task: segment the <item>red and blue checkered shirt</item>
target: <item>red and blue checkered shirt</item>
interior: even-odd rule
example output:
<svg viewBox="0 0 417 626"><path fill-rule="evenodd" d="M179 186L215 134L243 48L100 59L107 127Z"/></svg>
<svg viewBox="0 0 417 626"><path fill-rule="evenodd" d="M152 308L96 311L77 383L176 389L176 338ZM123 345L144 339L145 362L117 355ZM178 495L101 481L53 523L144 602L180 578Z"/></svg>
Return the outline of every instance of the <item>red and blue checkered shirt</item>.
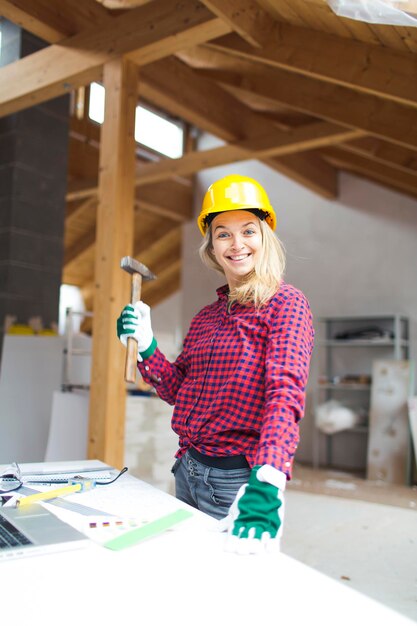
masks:
<svg viewBox="0 0 417 626"><path fill-rule="evenodd" d="M303 417L305 405L305 392L314 337L310 307L304 295L293 286L283 283L277 294L260 310L234 303L228 312L228 286L217 289L218 300L202 309L194 318L184 342L183 350L174 363L169 362L157 347L153 355L137 364L144 380L154 386L160 398L175 406L172 419L172 428L179 436L179 449L176 456L180 458L191 445L201 453L212 456L245 455L250 466L270 464L291 478L292 463L299 439L299 421Z"/></svg>

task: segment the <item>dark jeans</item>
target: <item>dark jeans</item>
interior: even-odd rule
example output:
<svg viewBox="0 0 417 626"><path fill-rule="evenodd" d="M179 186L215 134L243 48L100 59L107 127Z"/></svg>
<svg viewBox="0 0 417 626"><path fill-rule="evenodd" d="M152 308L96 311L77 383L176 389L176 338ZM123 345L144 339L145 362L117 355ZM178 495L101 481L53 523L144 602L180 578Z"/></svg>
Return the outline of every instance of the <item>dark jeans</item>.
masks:
<svg viewBox="0 0 417 626"><path fill-rule="evenodd" d="M176 461L172 469L175 479L176 498L219 520L227 515L239 489L242 485L248 482L250 473L250 468L236 469L220 469L207 466L191 457L188 451L181 458Z"/></svg>

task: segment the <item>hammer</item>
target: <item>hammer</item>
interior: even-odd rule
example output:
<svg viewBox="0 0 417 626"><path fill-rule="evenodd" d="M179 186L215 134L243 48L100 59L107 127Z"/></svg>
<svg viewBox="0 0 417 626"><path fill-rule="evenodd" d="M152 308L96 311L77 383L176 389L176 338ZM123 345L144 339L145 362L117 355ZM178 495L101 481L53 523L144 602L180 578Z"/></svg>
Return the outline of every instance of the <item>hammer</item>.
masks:
<svg viewBox="0 0 417 626"><path fill-rule="evenodd" d="M143 264L129 256L121 258L120 267L132 275L131 298L131 304L134 306L136 302L140 301L141 295L142 280L152 280L157 277ZM134 383L136 379L137 361L137 341L132 337L128 337L127 346L125 366L125 381L128 382Z"/></svg>

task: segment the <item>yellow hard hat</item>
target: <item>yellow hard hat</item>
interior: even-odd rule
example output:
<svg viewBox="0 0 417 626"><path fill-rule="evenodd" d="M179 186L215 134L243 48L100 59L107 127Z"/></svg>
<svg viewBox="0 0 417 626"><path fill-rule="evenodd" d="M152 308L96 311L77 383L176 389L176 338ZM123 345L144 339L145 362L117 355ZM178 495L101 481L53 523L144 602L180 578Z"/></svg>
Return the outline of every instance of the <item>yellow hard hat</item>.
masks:
<svg viewBox="0 0 417 626"><path fill-rule="evenodd" d="M254 209L260 211L261 217L265 219L269 226L274 230L276 226L276 214L263 187L255 180L248 177L237 175L228 175L212 184L208 189L204 198L201 211L198 220L198 225L203 237L208 229L208 218L211 214L234 210L249 210Z"/></svg>

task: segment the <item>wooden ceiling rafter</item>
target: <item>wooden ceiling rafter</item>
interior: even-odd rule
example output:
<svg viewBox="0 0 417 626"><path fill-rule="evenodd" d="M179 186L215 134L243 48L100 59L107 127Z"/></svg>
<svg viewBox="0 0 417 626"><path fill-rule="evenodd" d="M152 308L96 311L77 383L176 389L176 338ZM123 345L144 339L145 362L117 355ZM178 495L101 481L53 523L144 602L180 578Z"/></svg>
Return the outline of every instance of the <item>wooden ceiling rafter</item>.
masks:
<svg viewBox="0 0 417 626"><path fill-rule="evenodd" d="M257 4L250 0L202 0L205 6L225 22L250 45L256 48L262 48L265 41L265 33L269 31L272 27L272 23L271 16L266 12Z"/></svg>
<svg viewBox="0 0 417 626"><path fill-rule="evenodd" d="M192 217L192 177L198 170L254 158L328 199L337 197L338 171L345 170L416 197L417 170L416 83L409 78L417 74L417 35L410 29L374 26L337 17L323 0L184 0L174 5L168 0L63 0L0 0L0 14L45 40L50 46L0 70L0 117L102 78L103 65L120 56L134 62L139 71L138 103L142 99L227 143L219 148L189 152L181 158L147 162L138 154L135 177L135 214L143 219L135 234L137 253L147 258L152 249L164 273L179 285L180 269L165 271L164 265L173 262L174 249L168 245L169 235ZM83 275L85 292L91 291L97 197L98 149L100 145L100 127L87 120L71 121L71 158L78 163L70 168L67 201L64 276L76 277L78 269ZM169 287L165 279L149 288L153 297ZM161 236L154 242L157 227Z"/></svg>
<svg viewBox="0 0 417 626"><path fill-rule="evenodd" d="M366 93L411 106L417 107L417 85L408 78L417 74L417 59L413 53L401 52L325 33L281 23L275 23L272 33L265 33L267 44L262 49L251 46L236 34L229 34L219 39L208 42L207 45L236 57L296 73L321 81L346 87L361 93Z"/></svg>
<svg viewBox="0 0 417 626"><path fill-rule="evenodd" d="M170 221L174 226L192 219L192 198L191 193L185 204L183 194L176 194L171 183L170 191L170 195L165 197L165 202L169 199L170 206L167 205L163 206L160 197L159 198L153 185L147 185L143 187L143 193L136 194L135 205L135 213L145 211L154 215L161 216ZM75 269L70 267L72 263L81 257L92 253L95 243L95 218L88 230L73 243L66 246L64 257L64 276ZM97 204L97 199L94 195L93 197L83 202L79 208L78 213ZM154 234L150 240L144 236L142 240L146 242L146 247L141 250L141 255L146 254L149 247L153 245ZM157 242L156 246L165 246L164 234Z"/></svg>
<svg viewBox="0 0 417 626"><path fill-rule="evenodd" d="M27 107L64 94L95 80L101 75L103 65L113 59L125 54L133 62L148 63L172 54L183 47L192 46L229 30L219 18L214 18L212 14L196 0L185 0L173 11L172 0L158 0L113 18L101 28L92 27L60 42L21 59L1 69L3 79L0 83L0 116L5 116Z"/></svg>
<svg viewBox="0 0 417 626"><path fill-rule="evenodd" d="M317 82L313 79L279 69L260 69L259 64L241 60L236 66L236 72L225 71L221 69L195 70L199 74L227 87L233 94L235 90L247 91L319 118L360 130L400 145L413 149L417 147L417 113L414 108L363 93L359 94L345 87Z"/></svg>
<svg viewBox="0 0 417 626"><path fill-rule="evenodd" d="M94 0L62 0L58 3L54 0L36 0L36 3L31 0L0 0L0 15L50 44L55 44L86 29L90 29L92 25L103 26L112 19L108 12Z"/></svg>
<svg viewBox="0 0 417 626"><path fill-rule="evenodd" d="M417 199L417 177L413 174L394 169L390 166L375 162L373 159L350 153L338 147L325 148L320 154L334 166L342 170L348 171L388 187L396 191L410 196Z"/></svg>
<svg viewBox="0 0 417 626"><path fill-rule="evenodd" d="M380 140L372 137L362 139L349 141L339 145L338 149L365 157L376 162L411 175L417 176L417 151L412 151Z"/></svg>

